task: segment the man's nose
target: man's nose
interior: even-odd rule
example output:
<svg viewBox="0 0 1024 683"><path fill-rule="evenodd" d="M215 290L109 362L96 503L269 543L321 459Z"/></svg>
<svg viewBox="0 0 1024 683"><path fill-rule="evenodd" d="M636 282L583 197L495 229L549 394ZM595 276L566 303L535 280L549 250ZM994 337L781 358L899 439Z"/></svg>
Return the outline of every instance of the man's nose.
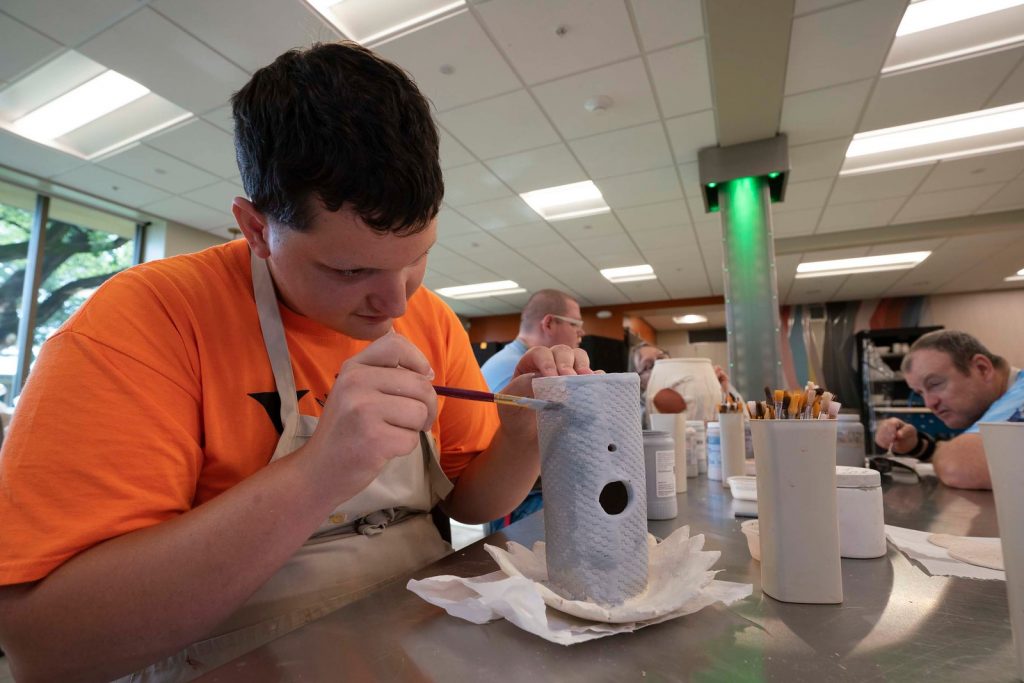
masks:
<svg viewBox="0 0 1024 683"><path fill-rule="evenodd" d="M393 318L397 318L404 314L407 302L406 295L406 282L404 276L395 275L381 279L370 298L373 307L383 314Z"/></svg>

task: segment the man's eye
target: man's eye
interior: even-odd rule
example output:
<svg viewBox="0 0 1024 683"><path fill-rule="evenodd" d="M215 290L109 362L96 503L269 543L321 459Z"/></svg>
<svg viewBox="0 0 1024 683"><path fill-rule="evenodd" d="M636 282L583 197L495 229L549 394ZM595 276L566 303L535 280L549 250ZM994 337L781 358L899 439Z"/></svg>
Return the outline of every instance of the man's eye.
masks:
<svg viewBox="0 0 1024 683"><path fill-rule="evenodd" d="M334 272L340 276L348 278L355 277L363 274L367 271L364 269L359 269L345 270L335 269Z"/></svg>

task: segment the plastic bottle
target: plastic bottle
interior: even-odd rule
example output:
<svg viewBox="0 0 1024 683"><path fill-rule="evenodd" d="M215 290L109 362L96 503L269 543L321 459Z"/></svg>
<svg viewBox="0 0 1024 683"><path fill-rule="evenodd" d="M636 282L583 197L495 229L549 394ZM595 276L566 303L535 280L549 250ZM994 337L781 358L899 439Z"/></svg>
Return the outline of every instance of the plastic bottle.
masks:
<svg viewBox="0 0 1024 683"><path fill-rule="evenodd" d="M676 455L675 446L672 436L666 432L645 430L643 434L646 480L647 504L647 518L654 520L673 519L679 514L676 496L676 480L675 469Z"/></svg>
<svg viewBox="0 0 1024 683"><path fill-rule="evenodd" d="M722 481L722 462L721 439L720 422L707 422L706 442L707 458L707 475L709 480Z"/></svg>

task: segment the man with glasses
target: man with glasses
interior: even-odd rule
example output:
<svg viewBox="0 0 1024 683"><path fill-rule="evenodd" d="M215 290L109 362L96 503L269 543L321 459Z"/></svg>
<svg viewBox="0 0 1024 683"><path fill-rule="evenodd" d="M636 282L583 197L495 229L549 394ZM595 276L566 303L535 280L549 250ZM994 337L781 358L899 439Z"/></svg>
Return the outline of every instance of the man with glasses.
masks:
<svg viewBox="0 0 1024 683"><path fill-rule="evenodd" d="M578 350L584 332L579 303L569 295L556 289L544 289L536 292L531 296L521 314L521 322L518 337L485 362L481 368L485 381L492 392L501 391L511 380L517 365L528 349L538 346L549 347L562 344Z"/></svg>
<svg viewBox="0 0 1024 683"><path fill-rule="evenodd" d="M481 368L485 381L492 392L501 391L510 382L521 359L531 348L564 345L574 349L578 355L584 353L579 348L584 332L579 303L569 295L556 289L545 289L535 292L529 299L521 314L521 322L518 337L485 362ZM541 509L543 505L540 478L527 496L509 515L491 522L488 526L489 532L494 532Z"/></svg>

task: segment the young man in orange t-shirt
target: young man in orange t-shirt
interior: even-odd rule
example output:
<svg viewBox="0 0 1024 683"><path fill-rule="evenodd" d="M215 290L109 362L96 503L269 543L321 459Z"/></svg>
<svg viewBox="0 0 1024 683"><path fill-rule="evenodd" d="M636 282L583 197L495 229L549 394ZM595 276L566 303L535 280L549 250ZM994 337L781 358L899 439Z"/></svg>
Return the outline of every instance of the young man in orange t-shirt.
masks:
<svg viewBox="0 0 1024 683"><path fill-rule="evenodd" d="M107 282L43 348L0 455L0 638L18 680L106 680L144 669L148 680L186 680L365 592L372 585L436 558L444 549L424 514L436 499L453 518L478 524L506 514L526 495L539 473L534 416L526 411L437 398L432 383L485 389L462 326L440 299L420 287L443 193L436 132L426 101L403 71L354 44L329 44L284 54L233 96L237 155L248 199L236 198L231 209L246 239L195 254L139 266ZM505 392L529 396L531 375L589 373L587 354L564 346L528 350ZM316 553L306 553L309 536L317 535Z"/></svg>

